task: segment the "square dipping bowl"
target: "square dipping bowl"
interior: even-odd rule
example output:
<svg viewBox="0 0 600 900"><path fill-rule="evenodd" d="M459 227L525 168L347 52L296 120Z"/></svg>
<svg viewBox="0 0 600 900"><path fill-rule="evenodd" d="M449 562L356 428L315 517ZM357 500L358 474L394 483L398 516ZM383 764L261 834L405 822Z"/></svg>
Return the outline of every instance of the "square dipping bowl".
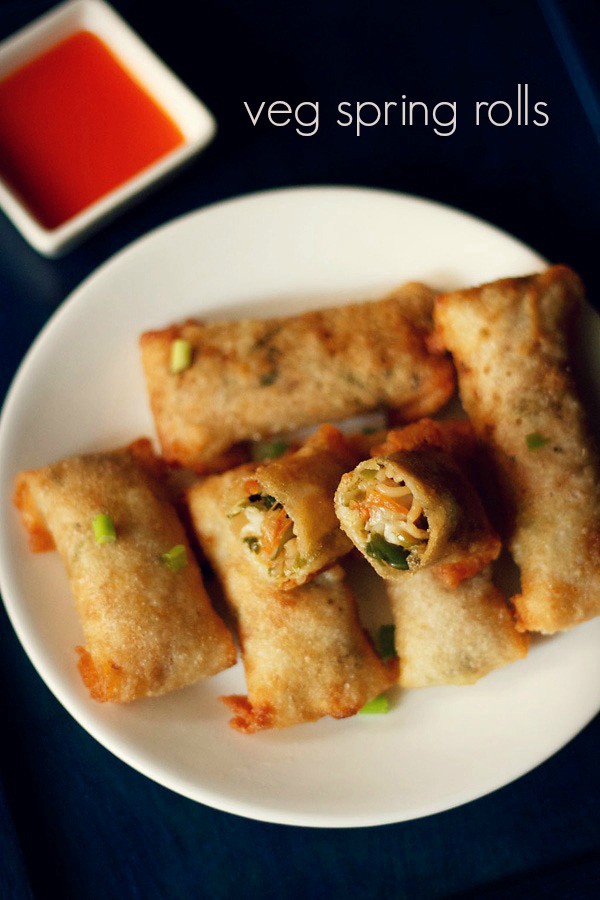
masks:
<svg viewBox="0 0 600 900"><path fill-rule="evenodd" d="M49 258L61 255L126 206L136 200L189 160L209 143L216 131L215 120L206 107L149 48L117 13L103 0L68 0L0 43L0 84L16 75L34 61L80 32L90 33L100 42L129 84L142 92L155 110L181 133L177 144L72 214L56 223L44 222L15 180L0 167L0 206L30 244ZM69 172L63 168L62 175L68 188Z"/></svg>

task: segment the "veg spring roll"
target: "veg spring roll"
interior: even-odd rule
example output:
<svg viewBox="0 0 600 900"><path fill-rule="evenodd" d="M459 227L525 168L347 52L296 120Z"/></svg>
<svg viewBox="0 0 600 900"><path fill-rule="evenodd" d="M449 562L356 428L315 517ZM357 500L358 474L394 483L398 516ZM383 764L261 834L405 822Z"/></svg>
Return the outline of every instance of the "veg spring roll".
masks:
<svg viewBox="0 0 600 900"><path fill-rule="evenodd" d="M125 449L70 458L36 470L24 471L16 478L15 503L20 510L35 552L56 547L65 563L84 633L85 647L79 647L79 671L94 700L122 702L161 694L188 685L234 664L237 655L230 633L212 608L179 519L163 492L158 475L158 465L148 441L142 440Z"/></svg>
<svg viewBox="0 0 600 900"><path fill-rule="evenodd" d="M413 578L387 582L387 590L395 626L395 645L400 661L399 684L408 688L442 685L461 685L473 683L493 670L524 657L528 650L528 637L518 632L504 598L492 583L489 567L452 589L443 584L435 568L417 572Z"/></svg>
<svg viewBox="0 0 600 900"><path fill-rule="evenodd" d="M362 303L285 318L208 323L192 321L142 335L141 350L150 403L165 458L202 472L224 468L225 455L239 442L266 437L307 425L339 420L383 406L393 407L406 421L435 411L448 400L454 389L454 374L450 361L428 353L426 343L432 329L433 292L423 285L411 282L381 301Z"/></svg>
<svg viewBox="0 0 600 900"><path fill-rule="evenodd" d="M229 525L225 495L226 474L209 478L189 490L188 497L193 523L202 547L221 580L227 600L237 619L247 684L248 695L222 698L234 714L231 724L233 728L249 734L265 728L281 728L315 720L327 715L337 718L353 715L369 700L378 695L397 680L397 668L394 662L386 664L379 659L359 623L355 601L344 579L343 570L338 565L322 573L309 583L288 591L281 591L265 583L252 569Z"/></svg>
<svg viewBox="0 0 600 900"><path fill-rule="evenodd" d="M275 586L286 589L299 585L349 551L353 545L340 529L333 502L335 490L343 473L353 464L354 458L341 433L331 426L322 426L300 449L262 465L246 465L225 474L222 481L229 525L246 557L259 576Z"/></svg>
<svg viewBox="0 0 600 900"><path fill-rule="evenodd" d="M578 396L569 365L568 343L573 320L583 301L583 287L577 275L565 266L554 266L543 273L522 278L505 279L468 290L443 295L438 299L436 317L442 344L452 352L458 370L461 399L478 435L489 445L508 514L506 531L509 547L521 571L521 593L512 598L522 629L550 633L571 627L600 613L600 484L598 458L590 438L582 403Z"/></svg>
<svg viewBox="0 0 600 900"><path fill-rule="evenodd" d="M478 495L450 454L432 445L420 444L417 439L414 449L406 449L364 460L352 471L343 476L335 495L335 508L343 530L380 575L387 579L397 580L426 567L435 566L451 587L482 569L499 554L501 545L488 520Z"/></svg>

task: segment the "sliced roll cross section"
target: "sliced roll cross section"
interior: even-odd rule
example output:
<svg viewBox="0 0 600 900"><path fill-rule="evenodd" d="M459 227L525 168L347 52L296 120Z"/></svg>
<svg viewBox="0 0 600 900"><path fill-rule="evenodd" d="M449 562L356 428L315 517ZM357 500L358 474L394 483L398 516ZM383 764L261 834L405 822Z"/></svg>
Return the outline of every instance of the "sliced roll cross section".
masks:
<svg viewBox="0 0 600 900"><path fill-rule="evenodd" d="M207 478L189 490L188 500L192 522L202 548L220 581L227 604L236 620L247 684L247 695L226 696L222 698L233 714L231 726L244 734L270 728L283 728L328 716L339 718L353 715L369 702L397 681L397 661L384 662L378 657L360 623L356 601L347 583L341 566L333 566L310 581L292 590L283 591L265 581L248 562L247 557L229 527L224 505L227 492L228 473Z"/></svg>
<svg viewBox="0 0 600 900"><path fill-rule="evenodd" d="M351 549L351 542L340 530L333 503L334 492L341 476L354 462L340 432L331 426L323 426L301 449L263 465L242 467L224 476L228 521L249 563L268 583L283 589L290 589L303 583Z"/></svg>
<svg viewBox="0 0 600 900"><path fill-rule="evenodd" d="M335 496L335 509L343 530L381 576L393 580L430 566L438 566L438 573L451 587L479 571L500 553L500 542L488 521L479 497L454 461L442 451L430 447L425 449L401 451L387 456L378 456L362 462L351 472L343 476Z"/></svg>

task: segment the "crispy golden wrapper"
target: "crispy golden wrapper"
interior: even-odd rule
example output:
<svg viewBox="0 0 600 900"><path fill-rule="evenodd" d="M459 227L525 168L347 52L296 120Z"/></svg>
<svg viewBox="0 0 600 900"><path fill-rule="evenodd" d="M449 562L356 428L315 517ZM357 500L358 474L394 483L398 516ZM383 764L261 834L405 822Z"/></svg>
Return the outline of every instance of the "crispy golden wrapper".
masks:
<svg viewBox="0 0 600 900"><path fill-rule="evenodd" d="M212 608L179 519L163 493L157 474L159 463L153 456L149 441L141 440L125 449L70 458L36 470L24 471L16 478L15 503L20 510L35 551L57 548L66 566L85 640L85 647L78 648L80 672L92 696L98 700L125 701L162 694L214 674L236 663L236 652L231 635ZM102 544L96 542L92 521L101 512L112 517L117 535L115 542ZM186 547L187 566L173 572L160 557L179 544Z"/></svg>
<svg viewBox="0 0 600 900"><path fill-rule="evenodd" d="M497 537L487 529L489 537L482 540L479 551L449 567L442 565L419 570L410 577L385 582L395 626L395 642L400 661L400 684L405 687L424 687L438 685L461 685L473 683L492 670L526 656L529 639L517 632L512 614L502 595L492 584L490 567L480 570L498 551ZM482 448L468 420L435 421L424 419L405 427L389 431L381 444L372 448L374 453L385 455L406 451L419 451L426 454L433 450L441 451L470 475L477 469Z"/></svg>
<svg viewBox="0 0 600 900"><path fill-rule="evenodd" d="M368 701L388 688L397 678L397 665L380 661L359 622L355 600L344 579L343 569L337 566L322 573L309 583L288 591L282 591L265 584L248 562L231 530L224 505L227 475L210 477L189 490L188 499L193 523L202 547L220 578L226 598L237 620L249 695L222 698L234 714L231 724L233 728L249 734L267 728L282 728L328 716L339 718L353 715Z"/></svg>
<svg viewBox="0 0 600 900"><path fill-rule="evenodd" d="M464 685L473 683L491 671L526 656L529 642L527 635L519 634L502 595L492 584L490 572L488 568L452 589L444 584L435 569L421 570L411 578L387 583L387 590L395 626L395 643L400 662L399 684L408 688L442 685Z"/></svg>
<svg viewBox="0 0 600 900"><path fill-rule="evenodd" d="M302 584L351 550L353 544L340 529L333 502L335 490L343 473L354 464L355 458L340 431L331 426L322 426L301 448L263 464L249 464L224 474L222 482L230 528L237 538L240 548L257 575L273 586L288 590Z"/></svg>
<svg viewBox="0 0 600 900"><path fill-rule="evenodd" d="M141 350L150 403L165 458L202 472L231 466L231 450L241 441L264 438L307 425L339 420L383 406L394 407L405 421L434 412L448 400L454 389L454 373L450 361L427 352L427 341L432 329L433 291L421 284L411 282L383 300L354 304L285 318L208 323L192 321L142 335ZM192 364L178 375L170 372L171 346L174 339L185 339L192 347Z"/></svg>
<svg viewBox="0 0 600 900"><path fill-rule="evenodd" d="M499 555L501 547L500 540L490 525L478 495L453 458L437 446L419 440L418 422L407 442L397 438L396 443L411 448L364 460L351 472L343 475L335 496L335 508L343 530L379 574L386 579L401 580L428 566L434 566L451 587L479 571ZM389 437L383 449L393 445Z"/></svg>
<svg viewBox="0 0 600 900"><path fill-rule="evenodd" d="M521 571L521 593L512 598L522 629L547 633L569 628L600 613L600 474L597 454L590 438L582 405L569 366L568 346L572 322L583 301L583 287L576 273L564 266L555 266L540 274L522 278L505 279L468 290L439 296L435 309L438 334L444 346L452 352L458 370L461 399L477 434L489 446L506 511L506 531L509 548Z"/></svg>

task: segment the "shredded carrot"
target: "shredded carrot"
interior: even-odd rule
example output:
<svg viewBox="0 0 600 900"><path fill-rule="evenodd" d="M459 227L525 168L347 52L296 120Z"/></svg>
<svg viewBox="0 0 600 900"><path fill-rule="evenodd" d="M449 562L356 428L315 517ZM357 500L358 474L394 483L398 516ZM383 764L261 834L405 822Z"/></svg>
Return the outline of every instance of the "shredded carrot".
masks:
<svg viewBox="0 0 600 900"><path fill-rule="evenodd" d="M364 503L360 503L357 501L350 501L349 507L354 510L357 510L360 517L365 523L370 517L370 510Z"/></svg>
<svg viewBox="0 0 600 900"><path fill-rule="evenodd" d="M269 557L276 551L280 543L282 537L290 522L290 520L284 508L266 514L263 527L262 540L262 547Z"/></svg>
<svg viewBox="0 0 600 900"><path fill-rule="evenodd" d="M251 479L244 482L244 491L249 495L260 493L261 489L259 482L253 479Z"/></svg>
<svg viewBox="0 0 600 900"><path fill-rule="evenodd" d="M407 515L408 515L410 509L398 502L394 498L377 491L368 491L366 498L366 503L367 505L389 510L390 511Z"/></svg>

